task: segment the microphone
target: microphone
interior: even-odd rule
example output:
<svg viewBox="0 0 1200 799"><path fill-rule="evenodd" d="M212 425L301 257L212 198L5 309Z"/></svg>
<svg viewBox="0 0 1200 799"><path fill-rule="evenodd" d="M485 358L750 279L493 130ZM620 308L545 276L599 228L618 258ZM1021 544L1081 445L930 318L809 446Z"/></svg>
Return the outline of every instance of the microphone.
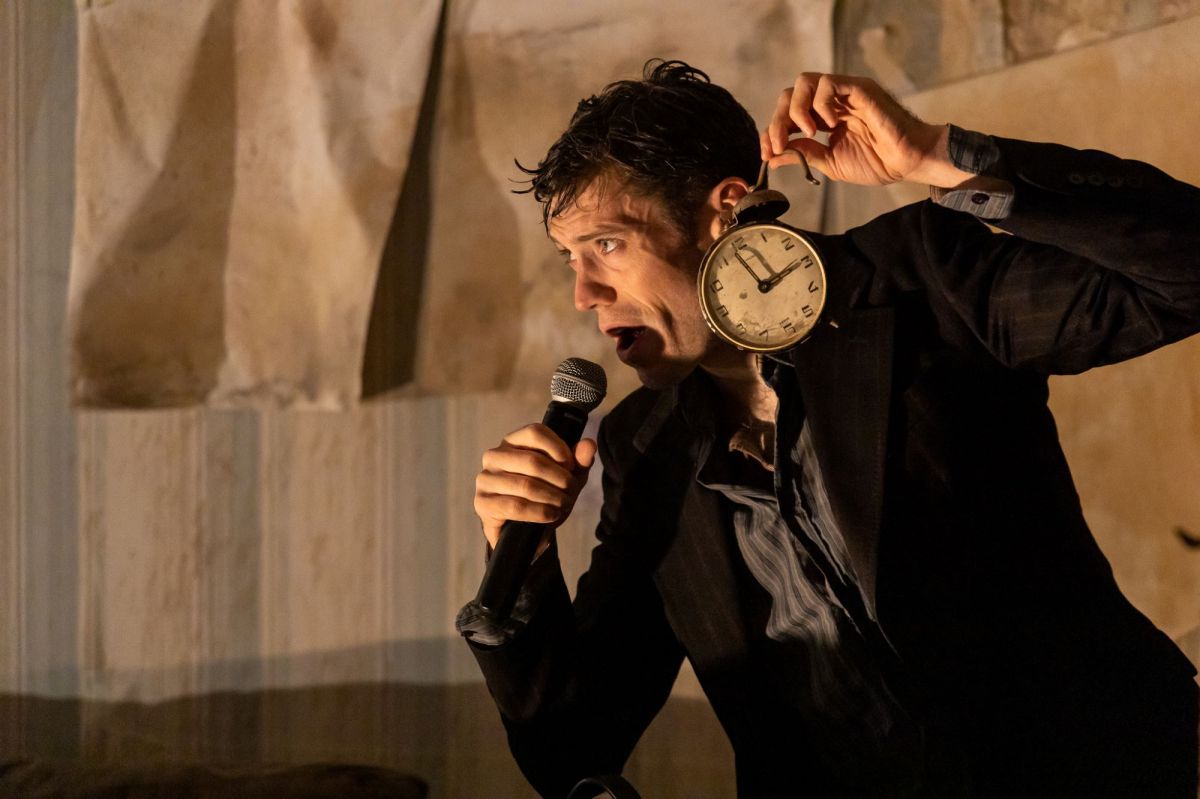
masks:
<svg viewBox="0 0 1200 799"><path fill-rule="evenodd" d="M548 525L534 522L506 521L487 567L474 603L481 612L494 621L503 623L508 620L538 546ZM589 413L598 406L605 396L607 385L605 372L599 365L580 358L567 358L556 368L550 384L551 399L542 421L573 450L580 439Z"/></svg>

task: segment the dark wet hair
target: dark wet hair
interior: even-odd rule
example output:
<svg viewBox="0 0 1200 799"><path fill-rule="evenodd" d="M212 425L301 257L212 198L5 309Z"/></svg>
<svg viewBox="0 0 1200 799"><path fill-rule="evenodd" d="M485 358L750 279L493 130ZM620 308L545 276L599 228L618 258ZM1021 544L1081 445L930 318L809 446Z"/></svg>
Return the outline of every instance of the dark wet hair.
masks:
<svg viewBox="0 0 1200 799"><path fill-rule="evenodd" d="M627 183L637 193L662 200L673 223L689 237L695 215L715 185L727 177L740 177L753 185L760 166L759 137L753 119L727 90L712 83L706 73L681 61L653 59L645 63L642 80L626 80L609 84L601 93L580 101L568 127L534 170L517 163L517 167L529 176L529 186L516 192L531 193L542 206L544 224L565 210L594 178L606 173Z"/></svg>

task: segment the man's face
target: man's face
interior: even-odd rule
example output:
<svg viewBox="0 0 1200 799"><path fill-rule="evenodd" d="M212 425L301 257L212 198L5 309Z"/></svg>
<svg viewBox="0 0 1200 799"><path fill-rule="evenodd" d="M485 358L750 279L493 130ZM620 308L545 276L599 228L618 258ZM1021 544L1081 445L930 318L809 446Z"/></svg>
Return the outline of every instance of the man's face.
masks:
<svg viewBox="0 0 1200 799"><path fill-rule="evenodd" d="M687 237L671 223L661 201L634 194L619 183L598 178L579 194L575 202L549 223L550 236L575 273L575 307L581 311L596 311L599 330L613 339L619 359L636 370L643 385L659 389L679 382L697 366L726 348L706 326L700 310L695 281L702 253L693 237Z"/></svg>

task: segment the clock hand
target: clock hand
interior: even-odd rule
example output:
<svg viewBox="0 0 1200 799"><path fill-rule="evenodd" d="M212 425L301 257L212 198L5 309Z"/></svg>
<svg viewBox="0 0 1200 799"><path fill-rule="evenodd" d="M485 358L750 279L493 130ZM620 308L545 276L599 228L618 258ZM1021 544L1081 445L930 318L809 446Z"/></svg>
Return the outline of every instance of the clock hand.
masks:
<svg viewBox="0 0 1200 799"><path fill-rule="evenodd" d="M733 251L734 255L756 282L760 291L764 293L769 290L769 281L759 278L750 265L740 254L739 249L735 247Z"/></svg>
<svg viewBox="0 0 1200 799"><path fill-rule="evenodd" d="M801 265L801 261L793 261L780 272L776 272L772 267L767 259L758 251L754 248L748 245L744 245L742 249L747 249L755 256L770 275L770 277L759 282L758 289L763 293L768 293L777 285L789 274Z"/></svg>
<svg viewBox="0 0 1200 799"><path fill-rule="evenodd" d="M765 282L768 284L764 291L769 291L773 288L788 275L798 267L799 262L794 262L780 272L773 273L772 277Z"/></svg>
<svg viewBox="0 0 1200 799"><path fill-rule="evenodd" d="M742 249L749 250L760 262L766 270L773 277L777 274L771 266L769 261L756 249L749 245L743 245ZM768 278L769 283L770 278Z"/></svg>

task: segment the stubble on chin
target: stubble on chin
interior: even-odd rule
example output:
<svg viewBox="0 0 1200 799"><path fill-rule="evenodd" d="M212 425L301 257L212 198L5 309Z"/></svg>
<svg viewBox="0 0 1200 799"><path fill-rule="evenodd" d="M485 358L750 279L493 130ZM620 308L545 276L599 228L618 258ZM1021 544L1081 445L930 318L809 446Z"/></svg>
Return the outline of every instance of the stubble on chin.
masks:
<svg viewBox="0 0 1200 799"><path fill-rule="evenodd" d="M695 367L695 364L688 364L677 362L673 362L651 366L634 366L635 371L642 385L652 390L660 391L676 386L685 380Z"/></svg>

